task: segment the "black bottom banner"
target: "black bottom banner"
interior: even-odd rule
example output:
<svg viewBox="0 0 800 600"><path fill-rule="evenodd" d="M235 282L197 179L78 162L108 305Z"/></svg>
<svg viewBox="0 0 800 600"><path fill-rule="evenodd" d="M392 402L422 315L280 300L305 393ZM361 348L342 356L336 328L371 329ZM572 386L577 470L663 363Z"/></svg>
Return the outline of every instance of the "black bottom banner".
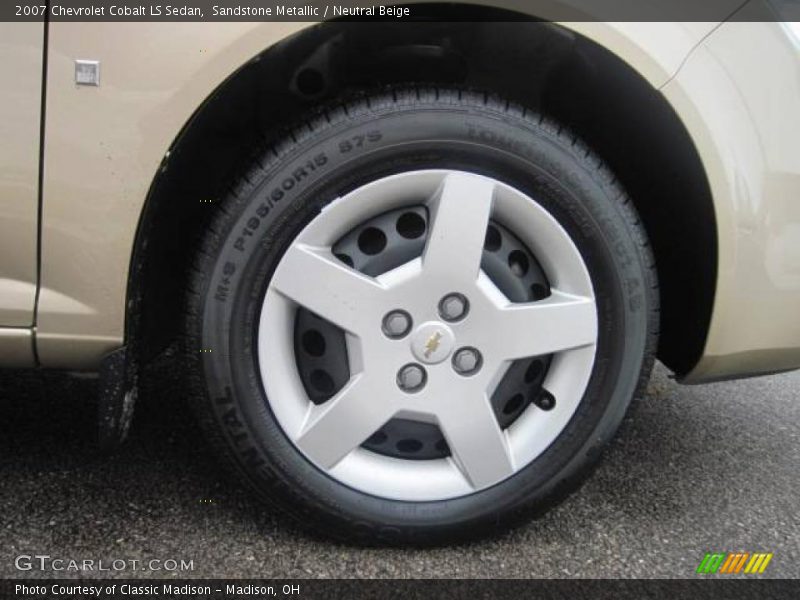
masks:
<svg viewBox="0 0 800 600"><path fill-rule="evenodd" d="M285 598L322 599L440 599L498 600L502 599L531 600L542 598L609 600L618 598L655 599L689 598L693 600L740 599L780 599L800 597L800 583L796 580L715 579L698 580L412 580L214 580L208 579L134 580L16 580L8 579L0 581L0 597L21 599L135 598L146 600L166 598L183 599L217 599L221 600Z"/></svg>

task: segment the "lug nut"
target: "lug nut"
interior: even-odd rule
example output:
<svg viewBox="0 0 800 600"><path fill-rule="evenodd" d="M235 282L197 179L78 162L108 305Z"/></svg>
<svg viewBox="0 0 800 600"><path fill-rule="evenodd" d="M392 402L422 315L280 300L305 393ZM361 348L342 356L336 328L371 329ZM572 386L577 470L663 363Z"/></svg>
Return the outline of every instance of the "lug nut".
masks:
<svg viewBox="0 0 800 600"><path fill-rule="evenodd" d="M382 325L382 330L387 337L394 339L399 339L407 335L411 328L412 324L412 320L409 314L402 310L392 310L384 317Z"/></svg>
<svg viewBox="0 0 800 600"><path fill-rule="evenodd" d="M425 369L420 365L412 363L401 368L397 375L397 382L400 389L408 393L413 393L422 389L426 383L427 377Z"/></svg>
<svg viewBox="0 0 800 600"><path fill-rule="evenodd" d="M467 299L464 295L457 293L451 293L442 298L439 304L439 313L443 320L454 322L462 319L467 315L469 308L469 303Z"/></svg>
<svg viewBox="0 0 800 600"><path fill-rule="evenodd" d="M453 368L460 374L466 376L476 373L482 367L482 357L480 353L477 349L469 347L465 347L456 351L452 360Z"/></svg>

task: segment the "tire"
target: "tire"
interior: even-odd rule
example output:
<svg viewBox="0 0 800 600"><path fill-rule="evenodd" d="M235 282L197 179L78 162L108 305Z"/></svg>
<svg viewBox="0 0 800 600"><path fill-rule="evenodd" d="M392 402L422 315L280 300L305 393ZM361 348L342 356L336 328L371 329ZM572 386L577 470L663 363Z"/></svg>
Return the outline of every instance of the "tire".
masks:
<svg viewBox="0 0 800 600"><path fill-rule="evenodd" d="M630 402L644 388L652 366L657 337L658 305L656 272L646 235L630 201L603 163L572 134L539 115L487 95L451 89L396 89L338 104L312 116L273 147L265 149L225 199L198 252L186 307L185 348L190 379L202 425L226 462L262 500L285 511L313 533L359 543L440 544L493 534L548 509L579 486L617 429ZM430 474L424 489L408 484L396 487L387 475L385 487L374 487L359 469L374 459L382 466L401 463L362 447L346 458L354 476L321 467L286 425L283 393L269 397L265 389L299 390L302 350L269 353L268 348L286 348L299 325L283 324L294 309L268 309L270 302L286 302L282 288L272 294L272 286L302 287L308 295L310 273L296 267L294 280L284 275L290 250L309 225L335 214L333 200L389 184L391 178L426 172L466 177L462 191L489 179L495 204L501 192L531 199L552 222L550 231L561 231L582 260L592 288L596 329L590 351L554 353L541 363L547 372L525 410L525 427L539 419L556 419L557 410L547 414L546 389L551 375L567 365L581 365L586 378L561 426L552 426L553 441L512 473L494 481L491 468L504 469L502 457L491 467L475 463L474 450L460 441L434 464L461 472L471 493L437 491L437 472L424 461L402 461L403 470ZM567 254L542 248L527 259L543 276ZM427 375L462 381L450 373L451 359L438 364L422 364ZM504 353L535 338L533 333L490 342ZM522 240L528 233L508 230L503 239L522 248L540 247L541 239ZM342 312L326 293L328 278L313 280L324 300L312 298L308 302ZM367 212L361 223L380 217L367 200L349 204ZM499 444L517 443L514 430L506 429ZM352 362L352 347L340 347L330 360L347 355ZM508 216L503 226L516 227L522 222ZM561 408L567 400L550 398Z"/></svg>

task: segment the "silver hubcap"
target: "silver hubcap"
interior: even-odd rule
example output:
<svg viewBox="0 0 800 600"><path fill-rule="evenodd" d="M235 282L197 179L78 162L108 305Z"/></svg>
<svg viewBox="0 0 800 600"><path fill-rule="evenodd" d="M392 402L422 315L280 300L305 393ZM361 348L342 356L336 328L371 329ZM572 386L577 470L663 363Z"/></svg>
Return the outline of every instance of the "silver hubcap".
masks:
<svg viewBox="0 0 800 600"><path fill-rule="evenodd" d="M258 343L261 376L272 410L288 438L317 467L344 484L375 496L412 501L442 500L469 494L501 482L532 462L558 437L580 403L593 367L598 326L591 278L577 249L556 220L529 196L494 179L459 171L427 170L390 176L364 186L333 202L299 234L281 259L269 285L260 316ZM373 278L338 261L331 250L338 240L367 219L407 205L410 198L420 199L431 219L423 254ZM293 351L293 316L300 306L345 331L351 379L324 404L311 403L298 374ZM480 268L490 219L514 225L516 235L532 250L551 283L549 296L539 301L512 303ZM489 400L515 360L553 355L544 383L552 406L529 406L509 427L500 428ZM414 419L439 426L451 455L433 460L401 460L368 451L361 445L389 420Z"/></svg>

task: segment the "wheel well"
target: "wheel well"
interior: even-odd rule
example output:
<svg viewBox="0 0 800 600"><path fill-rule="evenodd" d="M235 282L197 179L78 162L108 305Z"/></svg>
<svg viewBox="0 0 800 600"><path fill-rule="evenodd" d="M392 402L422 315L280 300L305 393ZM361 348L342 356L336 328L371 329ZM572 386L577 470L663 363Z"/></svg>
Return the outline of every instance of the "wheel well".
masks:
<svg viewBox="0 0 800 600"><path fill-rule="evenodd" d="M717 252L716 227L711 194L701 160L684 126L661 94L619 58L587 39L553 24L533 21L497 22L497 14L480 14L473 6L474 22L372 23L368 28L359 23L330 22L311 27L279 43L237 71L201 106L174 143L169 158L153 182L139 228L131 272L126 338L140 350L139 359L148 361L177 337L182 312L185 284L199 240L219 200L259 146L285 132L285 123L297 123L315 106L340 96L391 84L451 84L490 91L551 116L577 133L606 161L632 197L652 243L660 282L662 312L659 358L680 375L691 369L701 355L709 325L716 278Z"/></svg>

